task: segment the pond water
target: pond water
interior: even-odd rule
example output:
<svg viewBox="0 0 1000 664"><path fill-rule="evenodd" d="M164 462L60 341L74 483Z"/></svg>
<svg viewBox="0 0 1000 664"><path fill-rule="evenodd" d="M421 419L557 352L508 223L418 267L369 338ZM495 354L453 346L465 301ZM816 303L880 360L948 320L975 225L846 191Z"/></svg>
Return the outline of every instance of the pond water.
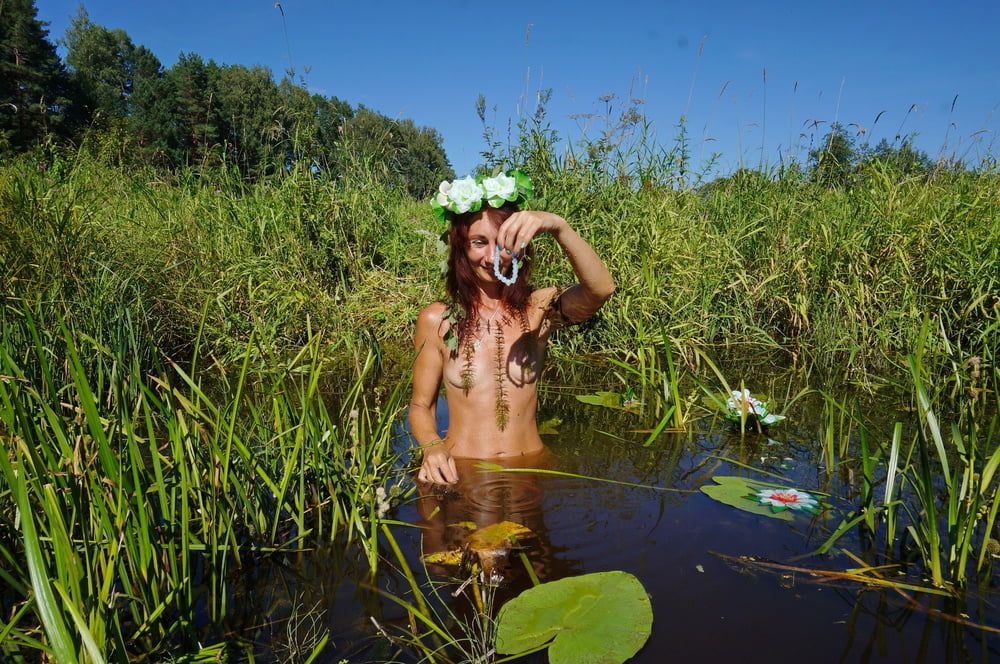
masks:
<svg viewBox="0 0 1000 664"><path fill-rule="evenodd" d="M461 463L462 482L451 491L420 491L390 514L390 518L420 526L391 528L419 582L428 583L419 555L456 547L465 535L458 522L471 521L481 527L504 520L519 522L534 531L523 551L541 582L592 572L622 570L637 576L652 599L653 627L649 641L632 661L985 662L1000 653L1000 635L938 616L964 614L966 621L1000 627L995 573L991 588L968 590L960 600L908 592L912 601L890 588L865 587L853 582L817 578L803 572L761 568L733 560L740 555L791 566L841 571L862 566L839 550L844 547L872 566L886 563L882 540L863 542L855 528L828 555L811 555L856 503L860 482L845 465L829 473L822 461L820 412L805 399L796 406L795 417L764 434L740 435L715 416L701 417L686 433L666 433L644 448L649 423L638 416L585 405L550 391L539 419L561 417L558 433L545 436L549 452L535 459L518 459L515 464L675 490L663 491L558 475L484 471L471 462ZM333 644L324 651L321 661L418 661L419 655L398 648L378 633L376 623L389 634L406 632L407 612L374 590L372 585L412 601L406 581L388 545L376 581L366 584L367 563L357 552L317 551L264 564L242 579L232 623L244 637L254 642L263 661L286 659L286 653L307 651L317 634L329 633ZM788 478L788 485L829 494L833 510L820 517L798 516L788 522L744 512L714 501L697 489L716 475L741 475L770 480L738 464L753 466ZM495 602L497 607L532 584L523 562L516 554L509 559ZM465 595L451 599L450 569L429 565L430 579L444 583L434 604L468 619L473 611ZM884 570L885 577L925 585L917 560L908 566ZM884 403L881 409L888 423L898 415ZM520 661L547 662L545 651ZM888 440L886 433L872 432L884 445Z"/></svg>

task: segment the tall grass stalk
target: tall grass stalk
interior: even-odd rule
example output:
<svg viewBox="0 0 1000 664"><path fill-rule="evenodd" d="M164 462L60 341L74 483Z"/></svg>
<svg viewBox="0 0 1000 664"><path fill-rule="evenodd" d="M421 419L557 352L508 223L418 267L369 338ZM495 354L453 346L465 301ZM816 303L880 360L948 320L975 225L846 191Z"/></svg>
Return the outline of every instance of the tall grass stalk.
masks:
<svg viewBox="0 0 1000 664"><path fill-rule="evenodd" d="M320 335L307 340L302 363L271 375L250 374L249 348L233 387L223 375L210 390L179 367L149 379L134 364L125 371L103 362L87 367L80 349L103 353L66 323L58 335L46 337L25 313L21 330L4 329L4 342L15 336L61 343L62 347L35 346L32 354L37 363L29 373L11 353L9 343L0 344L0 534L0 554L5 560L4 579L17 598L10 608L17 616L0 648L8 656L39 648L59 661L99 661L168 652L184 641L186 628L203 609L216 622L228 611L230 570L260 556L300 550L325 542L361 541L375 568L375 488L392 476L391 426L401 407L401 387L378 400L369 391L375 364L373 351L362 352L338 414L331 413L319 387L328 345ZM49 356L66 356L65 367L50 366ZM204 600L194 590L203 583L210 589Z"/></svg>
<svg viewBox="0 0 1000 664"><path fill-rule="evenodd" d="M909 364L920 421L915 442L918 464L907 476L916 496L920 510L911 517L915 522L907 529L918 545L935 585L941 585L947 576L953 583L965 584L970 556L977 560L977 571L981 571L997 514L997 471L1000 466L1000 447L995 439L998 415L994 411L986 440L980 438L980 422L970 413L963 428L958 422L952 423L946 437L926 389L925 372L919 353L909 356ZM974 553L977 539L980 547L978 556ZM951 451L946 450L946 439L951 442ZM942 498L944 503L943 514L939 514ZM953 466L948 462L949 455L955 460ZM969 404L959 405L970 409Z"/></svg>

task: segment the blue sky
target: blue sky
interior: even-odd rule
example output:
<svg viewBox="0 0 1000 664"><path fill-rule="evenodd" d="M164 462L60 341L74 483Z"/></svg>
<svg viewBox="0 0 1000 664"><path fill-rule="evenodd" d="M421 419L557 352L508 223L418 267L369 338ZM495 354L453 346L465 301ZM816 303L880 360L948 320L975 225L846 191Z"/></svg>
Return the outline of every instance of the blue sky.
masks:
<svg viewBox="0 0 1000 664"><path fill-rule="evenodd" d="M282 0L283 17L273 0L139 2L92 0L84 3L94 23L123 30L170 66L181 52L193 51L222 63L268 66L278 78L291 67L311 90L369 106L391 117L407 117L441 132L450 159L459 175L473 169L484 146L474 101L483 93L501 135L520 113L532 113L539 89L551 88L548 116L565 141L599 133L607 105L598 98L613 94L612 112L634 97L662 143L672 143L679 118L686 114L693 156L703 159L721 152L720 172L743 165L777 164L779 157L820 138L831 120L864 127L871 142L916 131L916 145L934 157L955 155L975 162L998 153L1000 122L1000 3L995 1L911 2L637 2L547 1L505 3L376 1L343 3ZM61 37L80 3L76 0L38 0L39 18L50 22L51 38Z"/></svg>

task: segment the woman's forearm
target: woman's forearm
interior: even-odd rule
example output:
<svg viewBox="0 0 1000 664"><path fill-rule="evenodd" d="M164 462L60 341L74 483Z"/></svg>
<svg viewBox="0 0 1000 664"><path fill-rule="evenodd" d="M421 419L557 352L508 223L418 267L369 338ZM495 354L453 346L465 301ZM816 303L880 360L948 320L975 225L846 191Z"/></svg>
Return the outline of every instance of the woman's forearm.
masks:
<svg viewBox="0 0 1000 664"><path fill-rule="evenodd" d="M423 450L440 443L441 439L437 432L436 419L436 406L428 406L410 403L409 417L411 432L414 438Z"/></svg>
<svg viewBox="0 0 1000 664"><path fill-rule="evenodd" d="M612 276L603 262L594 250L569 224L564 222L560 227L558 231L553 234L570 262L584 295L598 307L614 293L615 285Z"/></svg>

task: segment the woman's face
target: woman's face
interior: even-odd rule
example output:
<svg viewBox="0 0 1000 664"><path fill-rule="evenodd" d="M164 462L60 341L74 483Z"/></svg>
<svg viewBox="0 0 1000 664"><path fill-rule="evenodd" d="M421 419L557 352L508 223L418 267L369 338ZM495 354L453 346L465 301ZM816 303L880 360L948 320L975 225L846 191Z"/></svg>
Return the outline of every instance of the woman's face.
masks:
<svg viewBox="0 0 1000 664"><path fill-rule="evenodd" d="M493 270L494 252L498 250L496 243L499 228L490 218L488 212L479 216L475 222L470 225L466 250L466 255L476 277L485 283L497 283ZM506 272L509 267L511 257L505 252L501 252L501 267Z"/></svg>

